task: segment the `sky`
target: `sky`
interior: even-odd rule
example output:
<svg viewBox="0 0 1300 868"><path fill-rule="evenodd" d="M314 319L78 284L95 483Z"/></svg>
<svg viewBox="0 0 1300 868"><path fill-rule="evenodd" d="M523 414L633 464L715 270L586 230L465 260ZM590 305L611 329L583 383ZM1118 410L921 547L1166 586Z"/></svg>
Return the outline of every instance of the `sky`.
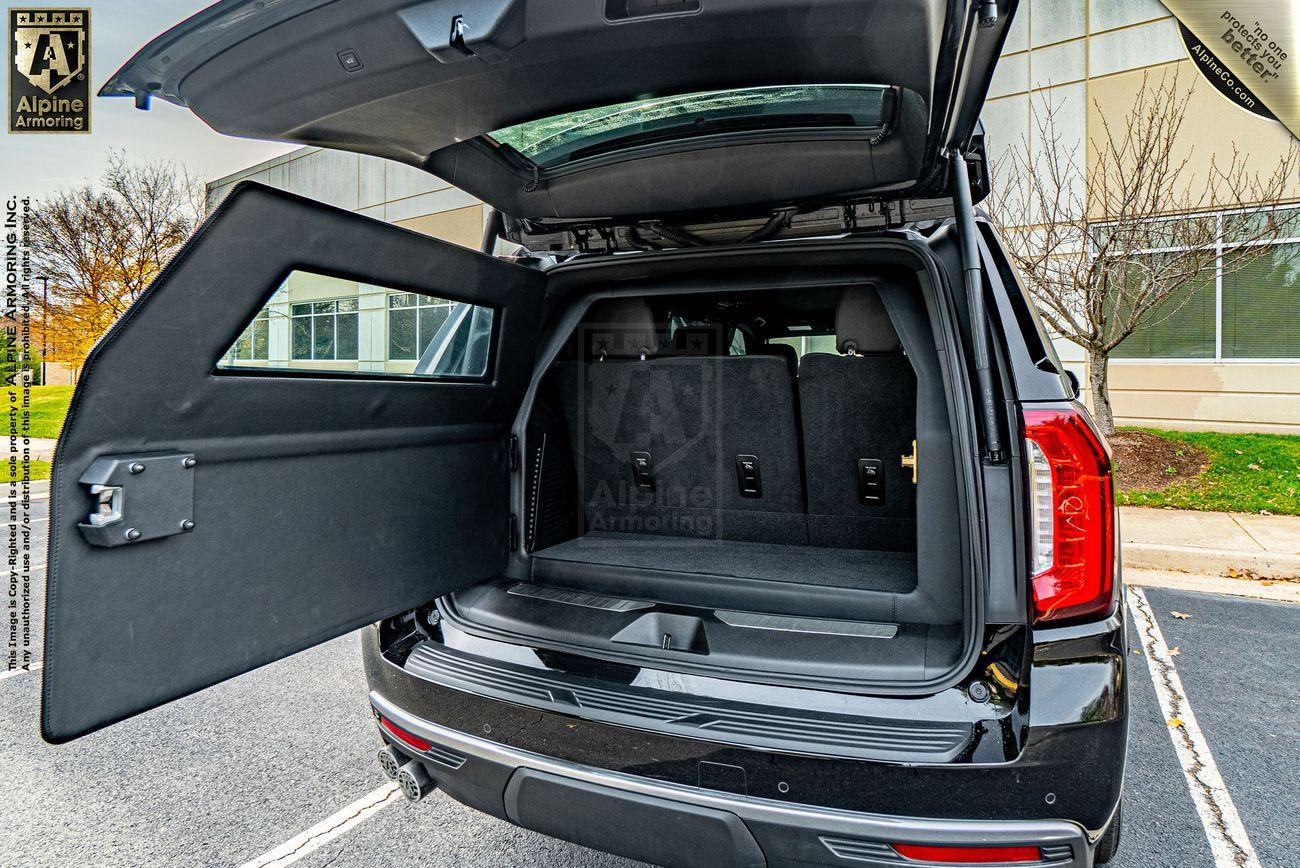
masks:
<svg viewBox="0 0 1300 868"><path fill-rule="evenodd" d="M130 161L171 160L187 167L201 181L216 179L290 150L292 146L228 137L214 132L188 111L156 99L149 111L135 110L132 99L92 97L105 80L153 37L210 4L207 0L63 0L56 3L22 2L23 8L71 7L91 9L91 54L92 134L0 134L0 194L13 193L40 198L58 190L79 185L100 176L110 150L121 150ZM6 106L11 52L6 50L3 76ZM7 18L0 28L7 41Z"/></svg>

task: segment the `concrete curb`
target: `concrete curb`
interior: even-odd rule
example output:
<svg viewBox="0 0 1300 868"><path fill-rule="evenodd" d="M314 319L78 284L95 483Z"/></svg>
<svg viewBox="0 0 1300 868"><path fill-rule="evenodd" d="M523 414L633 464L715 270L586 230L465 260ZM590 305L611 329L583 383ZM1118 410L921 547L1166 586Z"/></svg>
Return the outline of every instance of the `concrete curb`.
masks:
<svg viewBox="0 0 1300 868"><path fill-rule="evenodd" d="M1123 542L1122 555L1125 568L1165 571L1171 570L1213 576L1223 575L1231 569L1250 572L1259 576L1300 577L1300 555L1277 552L1250 552L1201 548L1192 546L1162 545L1149 543Z"/></svg>
<svg viewBox="0 0 1300 868"><path fill-rule="evenodd" d="M1267 585L1257 580L1233 579L1215 576L1198 575L1168 570L1151 570L1127 568L1124 574L1125 584L1248 598L1273 602L1300 604L1300 583L1283 582Z"/></svg>

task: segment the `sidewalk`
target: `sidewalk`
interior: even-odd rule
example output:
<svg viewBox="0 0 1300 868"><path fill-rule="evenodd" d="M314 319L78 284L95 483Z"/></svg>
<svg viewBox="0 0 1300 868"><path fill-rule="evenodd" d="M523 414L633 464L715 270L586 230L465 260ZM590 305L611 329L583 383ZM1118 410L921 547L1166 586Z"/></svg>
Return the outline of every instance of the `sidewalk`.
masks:
<svg viewBox="0 0 1300 868"><path fill-rule="evenodd" d="M39 438L31 438L31 448L33 460L47 461L52 461L57 441L55 439Z"/></svg>
<svg viewBox="0 0 1300 868"><path fill-rule="evenodd" d="M1123 507L1120 520L1125 568L1188 572L1209 576L1224 576L1232 569L1240 573L1249 572L1262 578L1300 577L1300 517Z"/></svg>

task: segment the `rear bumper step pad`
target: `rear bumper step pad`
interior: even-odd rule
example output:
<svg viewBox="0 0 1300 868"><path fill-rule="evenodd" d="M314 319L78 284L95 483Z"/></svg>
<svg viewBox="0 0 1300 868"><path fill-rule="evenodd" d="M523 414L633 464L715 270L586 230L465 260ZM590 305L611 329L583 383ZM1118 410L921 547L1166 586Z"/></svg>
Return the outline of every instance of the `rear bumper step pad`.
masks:
<svg viewBox="0 0 1300 868"><path fill-rule="evenodd" d="M658 731L679 736L725 741L770 750L830 756L921 763L947 763L957 757L972 739L970 724L942 723L904 723L854 716L719 700L621 684L501 662L456 651L427 640L415 647L403 666L408 673L446 687L606 723Z"/></svg>

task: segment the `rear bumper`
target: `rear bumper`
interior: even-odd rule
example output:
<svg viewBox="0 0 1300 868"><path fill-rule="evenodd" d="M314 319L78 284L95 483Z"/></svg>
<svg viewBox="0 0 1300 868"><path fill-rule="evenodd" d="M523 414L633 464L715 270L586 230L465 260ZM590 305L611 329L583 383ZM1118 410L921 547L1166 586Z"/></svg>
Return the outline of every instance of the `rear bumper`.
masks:
<svg viewBox="0 0 1300 868"><path fill-rule="evenodd" d="M911 864L890 847L891 842L937 845L1037 846L1044 858L1026 865L1092 866L1092 849L1083 827L1064 820L991 821L904 817L838 810L731 794L592 767L519 749L445 727L404 710L374 690L369 697L375 711L433 745L422 753L393 740L393 746L421 761L442 790L467 805L536 831L602 850L663 865L757 866L850 865L860 868L894 868Z"/></svg>

